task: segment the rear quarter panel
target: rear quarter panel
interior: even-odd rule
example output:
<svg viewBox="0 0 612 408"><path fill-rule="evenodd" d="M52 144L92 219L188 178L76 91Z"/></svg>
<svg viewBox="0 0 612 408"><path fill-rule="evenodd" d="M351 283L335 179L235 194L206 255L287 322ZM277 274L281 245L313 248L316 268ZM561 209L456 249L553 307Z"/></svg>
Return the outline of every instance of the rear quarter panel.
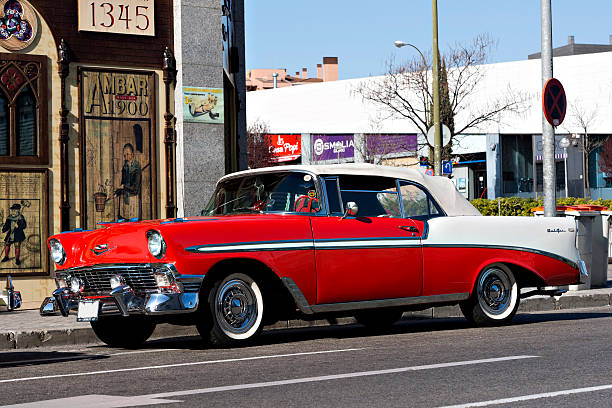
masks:
<svg viewBox="0 0 612 408"><path fill-rule="evenodd" d="M541 278L548 285L559 285L575 283L578 278L578 270L569 265L578 261L578 254L575 244L576 240L575 223L572 218L498 217L442 217L429 220L429 229L427 237L423 241L423 295L431 295L449 293L471 292L478 273L487 265L498 262L519 265L531 271Z"/></svg>

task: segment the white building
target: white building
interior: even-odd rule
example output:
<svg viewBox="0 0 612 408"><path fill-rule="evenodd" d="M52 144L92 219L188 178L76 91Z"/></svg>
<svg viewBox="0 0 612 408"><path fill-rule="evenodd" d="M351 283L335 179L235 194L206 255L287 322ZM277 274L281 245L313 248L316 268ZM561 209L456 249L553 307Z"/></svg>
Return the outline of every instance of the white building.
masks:
<svg viewBox="0 0 612 408"><path fill-rule="evenodd" d="M464 178L466 196L472 198L482 195L492 198L499 196L537 196L542 190L541 133L542 129L541 76L541 63L538 59L483 65L484 78L463 105L465 109L454 118L457 128L472 114L503 97L509 91L529 96L524 112L518 114L506 112L497 118L476 128L471 129L453 150L453 154L478 153L487 164L467 163L465 174L454 174L455 178ZM380 81L383 77L370 77L247 93L247 123L251 124L258 120L267 123L271 133L303 134L302 158L306 161L312 160L311 135L415 134L420 132L408 119L396 117L387 118L388 114L381 107L362 99L355 90L361 81ZM565 196L565 157L567 161L568 188L570 197L584 195L586 171L580 141L586 131L580 125L580 119L593 116L587 129L590 138L602 139L612 134L611 100L612 96L612 76L609 68L612 64L612 52L597 53L558 57L554 57L554 76L561 81L567 94L568 108L564 123L556 129L557 141L564 136L573 141L566 154L557 145L557 196ZM599 149L589 154L589 177L592 197L612 198L612 181L598 169ZM482 176L484 185L478 186L478 180ZM487 172L476 173L479 166Z"/></svg>

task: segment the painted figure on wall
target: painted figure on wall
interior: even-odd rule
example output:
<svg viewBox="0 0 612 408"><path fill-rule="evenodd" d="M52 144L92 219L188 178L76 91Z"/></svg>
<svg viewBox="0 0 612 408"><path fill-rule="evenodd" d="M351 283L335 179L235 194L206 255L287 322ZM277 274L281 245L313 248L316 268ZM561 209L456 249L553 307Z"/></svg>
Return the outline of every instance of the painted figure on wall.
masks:
<svg viewBox="0 0 612 408"><path fill-rule="evenodd" d="M126 143L123 148L124 164L121 173L121 187L115 191L115 195L119 197L118 215L118 219L124 218L125 219L135 218L142 219L142 199L141 195L142 177L142 168L135 158L134 146L130 143Z"/></svg>
<svg viewBox="0 0 612 408"><path fill-rule="evenodd" d="M1 231L6 234L4 241L5 241L5 245L4 256L1 262L5 262L9 261L9 253L12 244L15 248L15 264L20 266L21 262L20 257L21 247L21 243L26 239L24 231L27 225L25 218L21 213L21 205L16 203L10 207L8 216Z"/></svg>

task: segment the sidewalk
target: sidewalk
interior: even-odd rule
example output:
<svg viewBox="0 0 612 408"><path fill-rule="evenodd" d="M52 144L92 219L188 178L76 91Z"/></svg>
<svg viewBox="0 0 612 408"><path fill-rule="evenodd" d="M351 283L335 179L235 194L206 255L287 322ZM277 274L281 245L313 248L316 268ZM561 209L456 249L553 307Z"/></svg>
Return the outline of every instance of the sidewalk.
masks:
<svg viewBox="0 0 612 408"><path fill-rule="evenodd" d="M72 315L67 318L56 316L41 317L38 310L18 310L11 312L0 312L0 350L17 349L46 346L54 346L99 343L88 322L76 322L76 316ZM570 291L559 297L538 296L522 299L518 313L524 313L582 308L612 306L612 265L608 265L608 287L581 291ZM462 316L458 306L447 306L432 308L417 312L408 312L404 314L404 319L417 318L435 318L458 317ZM274 329L323 326L333 324L352 324L356 322L353 318L340 318L332 322L325 320L307 321L299 320L281 321L265 329ZM190 336L198 335L195 327L164 324L158 326L152 338Z"/></svg>

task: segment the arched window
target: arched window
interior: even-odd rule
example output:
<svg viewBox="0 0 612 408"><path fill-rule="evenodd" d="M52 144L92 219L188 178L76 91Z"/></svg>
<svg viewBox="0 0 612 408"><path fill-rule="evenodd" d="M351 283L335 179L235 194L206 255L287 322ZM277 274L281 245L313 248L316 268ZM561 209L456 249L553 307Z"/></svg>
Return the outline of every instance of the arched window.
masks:
<svg viewBox="0 0 612 408"><path fill-rule="evenodd" d="M9 55L0 53L0 164L48 164L48 136L46 126L47 98L46 94L47 84L47 77L46 73L47 57L16 54Z"/></svg>
<svg viewBox="0 0 612 408"><path fill-rule="evenodd" d="M29 86L26 86L20 93L16 101L16 118L17 156L34 156L37 152L37 103L33 93Z"/></svg>
<svg viewBox="0 0 612 408"><path fill-rule="evenodd" d="M9 153L10 129L9 131L10 118L10 114L8 102L7 98L0 94L0 156L7 156Z"/></svg>

